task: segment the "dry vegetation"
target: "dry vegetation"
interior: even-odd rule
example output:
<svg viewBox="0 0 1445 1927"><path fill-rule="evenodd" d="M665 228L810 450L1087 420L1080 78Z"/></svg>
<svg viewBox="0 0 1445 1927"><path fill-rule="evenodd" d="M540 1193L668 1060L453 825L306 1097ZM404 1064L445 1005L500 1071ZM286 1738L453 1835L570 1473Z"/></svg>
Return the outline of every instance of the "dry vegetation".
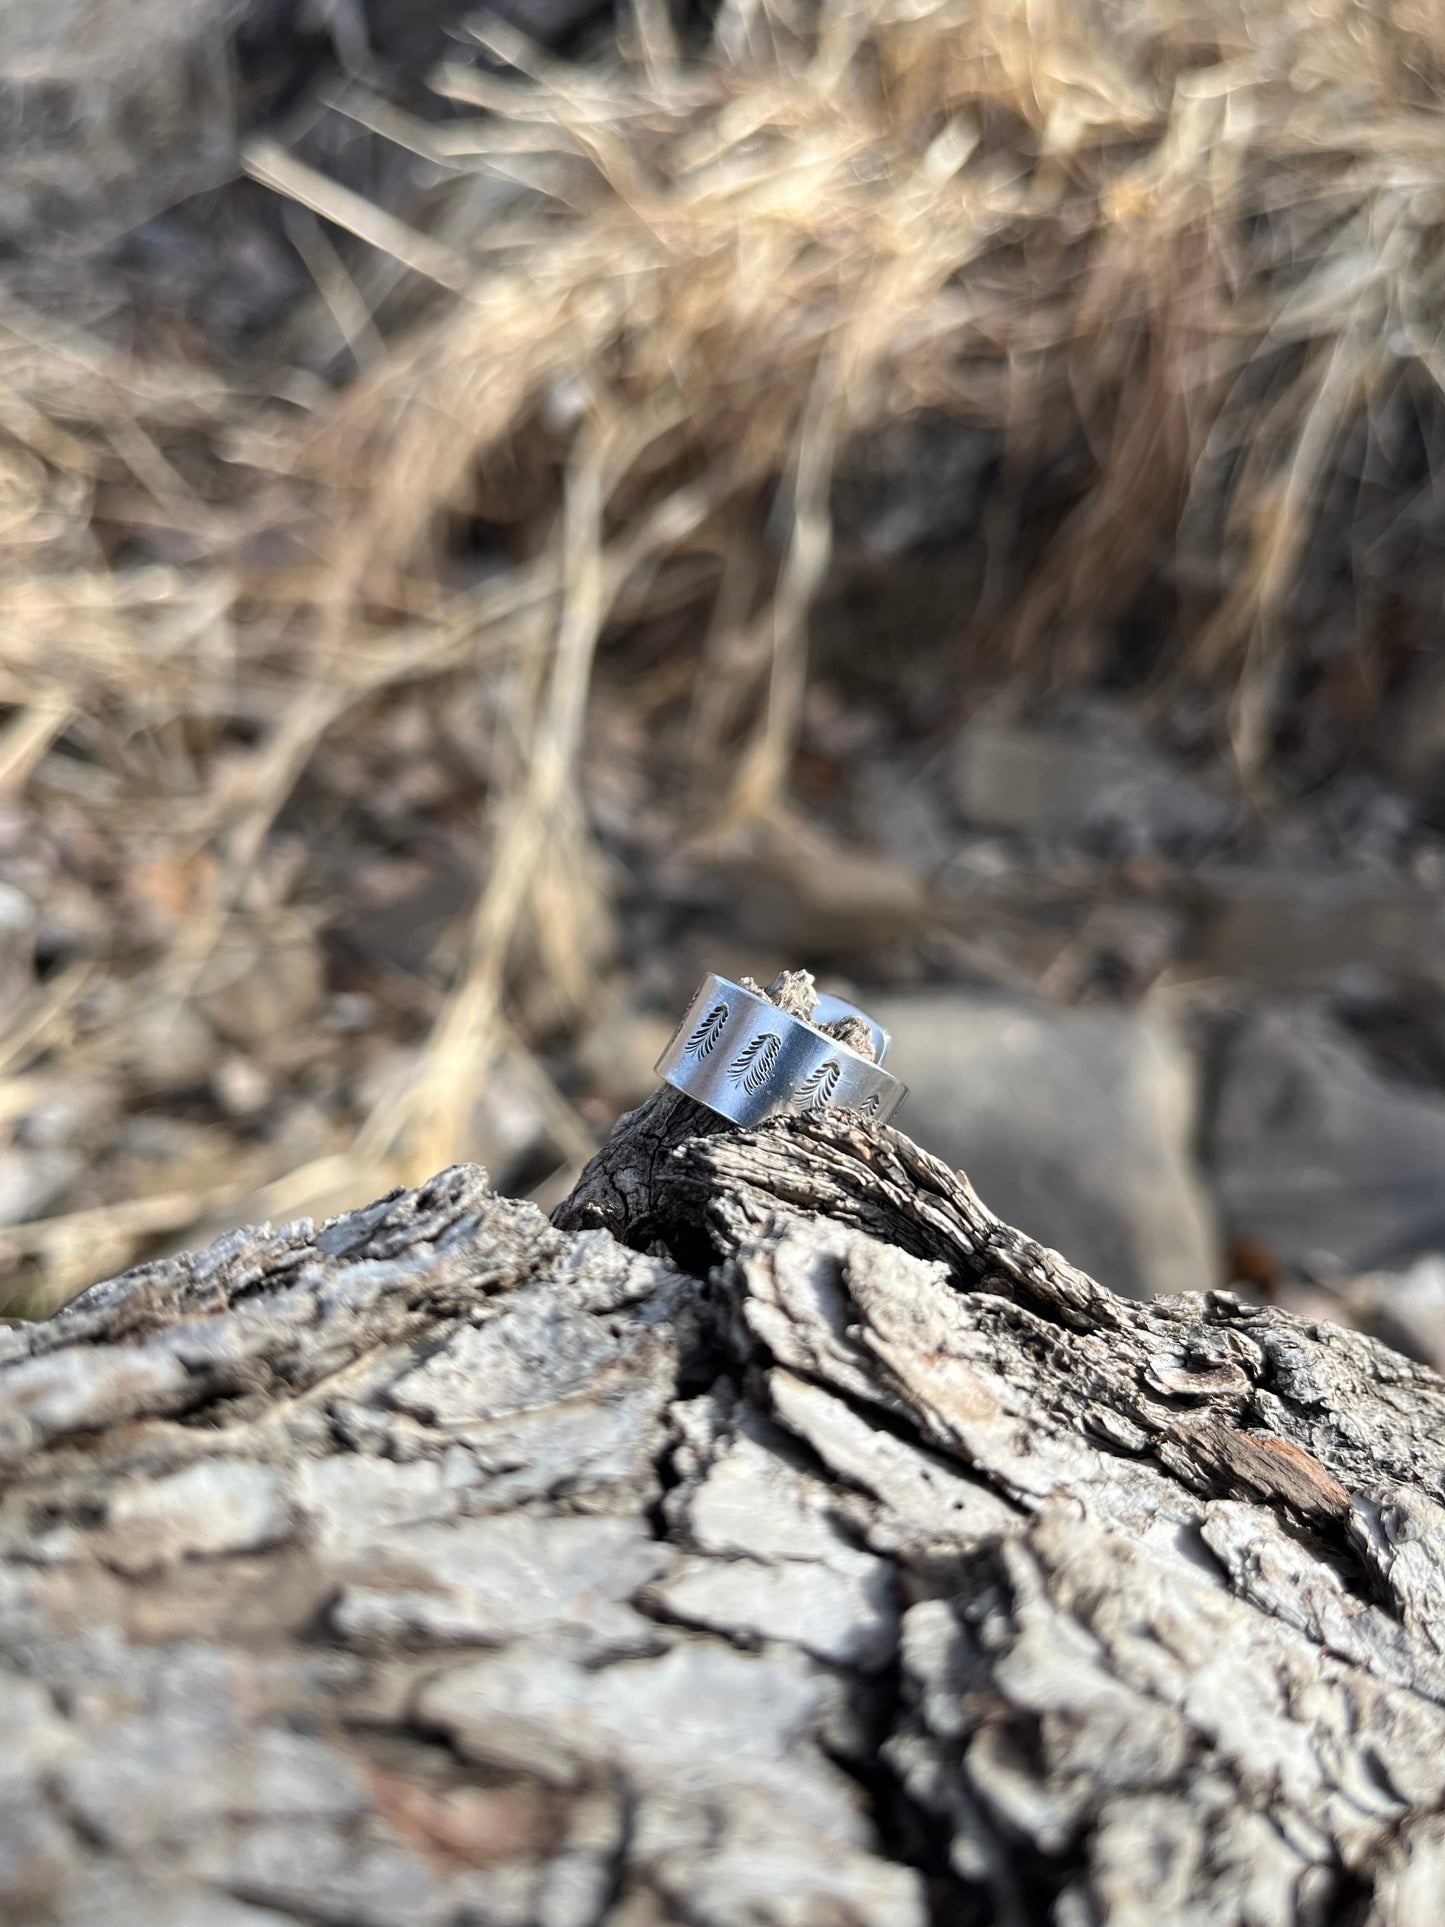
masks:
<svg viewBox="0 0 1445 1927"><path fill-rule="evenodd" d="M849 580L836 516L851 484L918 489L917 450L965 430L989 462L978 521L954 535L953 600L890 642L884 680L959 692L987 679L1131 678L1161 708L1206 711L1248 782L1263 783L1283 748L1319 768L1388 718L1426 661L1442 585L1442 512L1434 492L1445 268L1445 149L1438 106L1445 24L1435 6L921 0L726 5L705 50L678 51L661 5L646 0L613 56L567 66L481 26L487 58L433 76L451 111L425 121L354 85L328 109L425 159L426 194L398 213L266 139L245 150L248 172L301 209L318 296L266 371L64 331L11 305L0 314L0 585L5 964L0 1115L31 1151L81 1143L84 1162L2 1237L16 1289L50 1301L161 1241L245 1215L338 1207L465 1155L497 1053L521 1065L562 1164L581 1157L599 1120L553 1084L528 1047L573 1025L617 964L610 917L630 834L704 861L731 838L785 821L809 683L810 613ZM401 900L417 825L465 854L475 898L415 969L355 984L331 937L347 914ZM308 343L346 340L345 378L306 374ZM406 1076L368 1076L404 1043Z"/></svg>

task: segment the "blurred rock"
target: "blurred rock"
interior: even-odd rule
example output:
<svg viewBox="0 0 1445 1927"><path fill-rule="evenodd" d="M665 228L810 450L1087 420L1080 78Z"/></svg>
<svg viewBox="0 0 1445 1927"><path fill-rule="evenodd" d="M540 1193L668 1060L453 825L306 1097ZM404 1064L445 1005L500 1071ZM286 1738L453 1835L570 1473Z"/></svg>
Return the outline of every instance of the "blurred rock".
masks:
<svg viewBox="0 0 1445 1927"><path fill-rule="evenodd" d="M1111 862L1157 854L1184 863L1195 863L1224 844L1236 828L1240 812L1236 801L1212 794L1173 767L1142 769L1132 777L1102 787L1085 809L1079 839L1088 851Z"/></svg>
<svg viewBox="0 0 1445 1927"><path fill-rule="evenodd" d="M225 1128L190 1117L151 1111L128 1115L123 1120L118 1143L118 1163L124 1195L147 1196L162 1189L177 1193L204 1191L237 1174L238 1165L234 1137Z"/></svg>
<svg viewBox="0 0 1445 1927"><path fill-rule="evenodd" d="M212 0L135 0L120 8L85 0L5 0L0 21L0 236L22 236L38 225L49 231L104 211L120 218L138 218L180 191L194 191L223 179L232 166L232 107L224 26L227 10ZM247 9L236 3L228 11L236 19Z"/></svg>
<svg viewBox="0 0 1445 1927"><path fill-rule="evenodd" d="M448 38L469 10L467 0L369 0L365 7L277 0L5 0L0 7L0 238L51 240L132 223L229 183L237 171L237 126L269 122L294 109L299 95L347 70L372 67L371 78L406 86L423 76L447 50ZM501 0L494 12L537 42L555 45L603 10L599 0ZM209 210L209 225L248 247L252 269L263 276L269 268L267 236L256 221L237 223L230 203ZM204 257L204 233L171 224L151 241L164 252L168 240Z"/></svg>
<svg viewBox="0 0 1445 1927"><path fill-rule="evenodd" d="M1420 813L1409 797L1371 771L1349 767L1310 800L1312 807L1288 822L1271 826L1272 839L1285 848L1300 841L1324 847L1335 861L1403 874L1420 837Z"/></svg>
<svg viewBox="0 0 1445 1927"><path fill-rule="evenodd" d="M232 1117L245 1118L254 1116L265 1108L273 1094L272 1081L264 1069L253 1060L239 1053L227 1053L217 1063L211 1077L212 1093L223 1111Z"/></svg>
<svg viewBox="0 0 1445 1927"><path fill-rule="evenodd" d="M35 961L50 970L62 969L82 958L104 956L112 937L111 923L92 881L58 873L46 879L44 893L38 904L38 919L34 939Z"/></svg>
<svg viewBox="0 0 1445 1927"><path fill-rule="evenodd" d="M1168 1031L1150 1019L1116 1010L1071 1011L1006 997L942 990L865 998L867 1006L894 1034L888 1063L911 1088L898 1121L917 1141L966 1173L991 1209L1115 1289L1135 1297L1211 1288L1222 1280L1210 1202L1191 1158L1195 1082L1190 1057Z"/></svg>
<svg viewBox="0 0 1445 1927"><path fill-rule="evenodd" d="M324 972L317 944L306 924L294 914L277 913L269 917L234 921L226 930L197 977L197 1003L219 1034L240 1048L263 1052L267 1044L289 1034L315 1011L324 991Z"/></svg>
<svg viewBox="0 0 1445 1927"><path fill-rule="evenodd" d="M372 860L357 873L353 904L348 914L336 919L328 932L328 943L366 970L381 968L411 976L423 974L436 957L439 945L459 924L478 891L476 870L448 851L429 861Z"/></svg>
<svg viewBox="0 0 1445 1927"><path fill-rule="evenodd" d="M85 1160L79 1153L64 1149L36 1149L16 1147L0 1155L0 1225L10 1226L43 1218L85 1166Z"/></svg>
<svg viewBox="0 0 1445 1927"><path fill-rule="evenodd" d="M954 547L976 529L1001 451L997 433L965 425L944 411L926 411L886 424L862 436L847 450L834 484L832 506L835 544L845 558L854 548L874 557L894 558L937 547Z"/></svg>
<svg viewBox="0 0 1445 1927"><path fill-rule="evenodd" d="M1425 662L1409 683L1380 731L1383 749L1395 777L1438 816L1445 799L1445 663L1437 658Z"/></svg>
<svg viewBox="0 0 1445 1927"><path fill-rule="evenodd" d="M483 1165L496 1189L505 1192L532 1158L548 1143L548 1119L537 1077L528 1075L522 1052L503 1050L490 1059L469 1115L465 1142L457 1155ZM405 1105L415 1080L424 1073L424 1054L415 1046L398 1046L385 1051L357 1078L352 1101L362 1117L387 1114Z"/></svg>
<svg viewBox="0 0 1445 1927"><path fill-rule="evenodd" d="M1233 977L1270 989L1301 991L1330 988L1342 974L1359 965L1445 983L1445 904L1440 895L1386 876L1360 871L1313 873L1290 868L1262 872L1213 872L1198 879L1208 895L1190 952L1191 967L1201 975Z"/></svg>
<svg viewBox="0 0 1445 1927"><path fill-rule="evenodd" d="M606 1009L582 1036L577 1048L577 1065L590 1094L605 1101L614 1113L635 1107L657 1086L656 1063L672 1034L675 1023L659 1013L640 1011L623 1004Z"/></svg>
<svg viewBox="0 0 1445 1927"><path fill-rule="evenodd" d="M143 1090L172 1090L202 1083L208 1078L217 1053L216 1033L190 1005L171 999L143 1002L127 1019L128 1068Z"/></svg>
<svg viewBox="0 0 1445 1927"><path fill-rule="evenodd" d="M47 1079L16 1122L16 1141L31 1150L72 1152L93 1149L102 1144L113 1130L120 1106L120 1087L113 1080L85 1075Z"/></svg>
<svg viewBox="0 0 1445 1927"><path fill-rule="evenodd" d="M265 1137L272 1168L284 1174L341 1150L346 1140L346 1132L320 1104L302 1099L286 1105L273 1125L268 1121Z"/></svg>
<svg viewBox="0 0 1445 1927"><path fill-rule="evenodd" d="M1026 832L1056 831L1075 835L1094 853L1112 860L1156 852L1192 861L1218 846L1231 831L1238 813L1233 803L1210 794L1155 753L1126 741L1109 741L981 721L968 726L959 743L957 798L968 821L982 828Z"/></svg>
<svg viewBox="0 0 1445 1927"><path fill-rule="evenodd" d="M1222 1049L1208 1149L1230 1238L1267 1254L1282 1270L1335 1279L1408 1262L1419 1254L1445 1248L1445 1098L1382 1076L1368 1056L1331 1022L1311 1010L1284 1009L1260 1013L1242 1024Z"/></svg>
<svg viewBox="0 0 1445 1927"><path fill-rule="evenodd" d="M1401 1272L1374 1272L1351 1282L1340 1295L1333 1313L1439 1371L1445 1371L1445 1255L1436 1251L1421 1258Z"/></svg>
<svg viewBox="0 0 1445 1927"><path fill-rule="evenodd" d="M782 817L737 834L711 852L713 873L726 891L726 921L732 931L785 957L845 956L894 946L918 934L929 898L921 878L895 861L845 844L810 824Z"/></svg>
<svg viewBox="0 0 1445 1927"><path fill-rule="evenodd" d="M1397 1077L1407 1083L1445 1091L1445 982L1432 983L1381 971L1367 964L1344 974L1330 999L1329 1010L1353 1039L1367 1047L1370 1056L1387 1078Z"/></svg>
<svg viewBox="0 0 1445 1927"><path fill-rule="evenodd" d="M1148 764L1134 751L1080 742L1036 731L981 722L970 725L960 738L957 774L959 802L968 821L982 827L1018 831L1077 827L1102 794L1137 779Z"/></svg>

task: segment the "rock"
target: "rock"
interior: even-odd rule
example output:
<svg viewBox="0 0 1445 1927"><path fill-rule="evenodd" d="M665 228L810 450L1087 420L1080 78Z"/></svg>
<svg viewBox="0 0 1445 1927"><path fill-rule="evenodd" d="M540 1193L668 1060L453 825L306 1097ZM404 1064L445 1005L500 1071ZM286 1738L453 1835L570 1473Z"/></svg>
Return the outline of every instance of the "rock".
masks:
<svg viewBox="0 0 1445 1927"><path fill-rule="evenodd" d="M364 865L358 875L353 905L328 929L328 942L369 975L377 971L423 976L433 964L439 944L460 925L477 891L476 871L455 854L444 850L432 860L376 859Z"/></svg>
<svg viewBox="0 0 1445 1927"><path fill-rule="evenodd" d="M1206 907L1189 952L1192 969L1204 977L1231 977L1272 990L1300 992L1334 987L1348 971L1366 963L1374 970L1440 983L1445 952L1445 908L1439 895L1389 876L1358 870L1313 873L1283 866L1263 871L1212 870L1196 879L1205 893Z"/></svg>
<svg viewBox="0 0 1445 1927"><path fill-rule="evenodd" d="M719 889L727 928L779 956L844 956L896 946L916 934L926 915L927 893L921 879L891 859L845 843L803 820L783 817L733 832L710 851L712 880Z"/></svg>
<svg viewBox="0 0 1445 1927"><path fill-rule="evenodd" d="M1000 454L999 437L987 430L966 425L944 411L927 411L891 422L862 435L847 450L835 480L832 503L835 545L845 562L858 552L867 557L892 559L930 549L953 548L975 533Z"/></svg>
<svg viewBox="0 0 1445 1927"><path fill-rule="evenodd" d="M128 1019L126 1039L126 1069L146 1091L164 1091L205 1083L214 1068L218 1049L215 1031L193 1007L176 999L158 997L138 1005Z"/></svg>
<svg viewBox="0 0 1445 1927"><path fill-rule="evenodd" d="M1351 1282L1338 1296L1327 1315L1341 1316L1393 1347L1445 1374L1445 1254L1434 1252L1420 1258L1401 1272L1373 1272Z"/></svg>
<svg viewBox="0 0 1445 1927"><path fill-rule="evenodd" d="M407 85L432 69L467 11L464 0L370 0L364 9L297 4L297 0L130 0L118 7L101 0L6 0L0 11L0 239L34 245L72 238L102 238L161 216L141 240L154 255L189 247L216 274L274 280L289 264L273 259L268 236L256 221L237 223L235 202L205 211L212 247L196 249L196 231L166 217L174 206L231 182L237 167L237 123L282 113L333 70L326 42L340 43L341 60L361 58ZM503 0L495 11L530 38L549 45L565 39L602 10L598 0ZM227 260L228 229L237 253Z"/></svg>
<svg viewBox="0 0 1445 1927"><path fill-rule="evenodd" d="M16 1123L16 1139L26 1147L40 1151L92 1151L102 1145L114 1127L120 1104L120 1087L115 1080L83 1075L46 1079Z"/></svg>
<svg viewBox="0 0 1445 1927"><path fill-rule="evenodd" d="M1210 794L1163 758L1138 743L1017 727L979 720L962 732L957 769L957 797L965 817L977 827L1018 832L1063 832L1075 835L1097 854L1114 860L1155 851L1187 860L1197 859L1226 839L1238 813L1232 801Z"/></svg>
<svg viewBox="0 0 1445 1927"><path fill-rule="evenodd" d="M1424 662L1394 704L1381 733L1383 750L1394 776L1438 816L1441 802L1445 795L1445 662L1435 659Z"/></svg>
<svg viewBox="0 0 1445 1927"><path fill-rule="evenodd" d="M1223 1048L1208 1147L1231 1240L1268 1253L1281 1268L1327 1278L1346 1278L1368 1270L1405 1265L1419 1254L1445 1248L1445 1101L1428 1091L1387 1079L1340 1029L1312 1009L1269 1009L1243 1023Z"/></svg>
<svg viewBox="0 0 1445 1927"><path fill-rule="evenodd" d="M34 984L33 968L35 955L38 914L35 903L27 891L0 876L0 1021L10 1021L22 1007Z"/></svg>
<svg viewBox="0 0 1445 1927"><path fill-rule="evenodd" d="M580 1039L577 1050L577 1064L591 1094L611 1104L615 1112L631 1108L642 1101L656 1085L655 1063L670 1039L674 1025L666 1015L638 1010L619 1000L604 1010Z"/></svg>
<svg viewBox="0 0 1445 1927"><path fill-rule="evenodd" d="M1140 1015L1112 1010L1067 1011L1020 999L946 989L863 1000L893 1034L888 1063L911 1088L899 1121L918 1141L967 1174L989 1207L1119 1291L1138 1297L1211 1288L1222 1279L1210 1204L1191 1157L1195 1082L1187 1054L1164 1027Z"/></svg>
<svg viewBox="0 0 1445 1927"><path fill-rule="evenodd" d="M318 947L304 921L294 914L280 913L230 925L198 974L197 1003L218 1032L238 1048L263 1054L267 1044L291 1034L311 1017L325 990L324 970Z"/></svg>
<svg viewBox="0 0 1445 1927"><path fill-rule="evenodd" d="M231 109L223 13L213 0L146 0L117 10L88 0L8 0L0 15L0 150L4 160L4 186L0 193L0 236L24 235L41 219L48 227L105 211L131 220L152 212L170 197L217 183L231 168Z"/></svg>
<svg viewBox="0 0 1445 1927"><path fill-rule="evenodd" d="M263 1111L273 1096L272 1082L264 1068L238 1051L225 1054L216 1065L211 1078L211 1090L219 1106L227 1115L237 1118L251 1118Z"/></svg>
<svg viewBox="0 0 1445 1927"><path fill-rule="evenodd" d="M1026 729L979 721L966 729L960 740L957 781L959 802L968 821L982 827L1019 831L1075 826L1102 793L1136 778L1140 772L1140 756L1128 750L1089 744Z"/></svg>
<svg viewBox="0 0 1445 1927"><path fill-rule="evenodd" d="M84 1168L85 1160L80 1153L62 1148L33 1149L17 1147L0 1154L0 1226L12 1226L44 1217Z"/></svg>

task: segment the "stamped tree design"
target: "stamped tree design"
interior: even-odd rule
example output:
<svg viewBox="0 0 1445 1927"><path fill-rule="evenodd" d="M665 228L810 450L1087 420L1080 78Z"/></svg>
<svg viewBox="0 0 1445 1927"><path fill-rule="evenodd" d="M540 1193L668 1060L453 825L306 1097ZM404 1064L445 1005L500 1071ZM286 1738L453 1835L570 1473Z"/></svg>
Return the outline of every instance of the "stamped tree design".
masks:
<svg viewBox="0 0 1445 1927"><path fill-rule="evenodd" d="M771 1074L781 1049L781 1037L774 1032L764 1032L751 1040L737 1055L729 1067L729 1076L751 1095L761 1089Z"/></svg>
<svg viewBox="0 0 1445 1927"><path fill-rule="evenodd" d="M716 1046L726 1026L729 1012L725 1003L717 1002L707 1011L689 1036L684 1047L684 1054L699 1060L707 1058Z"/></svg>
<svg viewBox="0 0 1445 1927"><path fill-rule="evenodd" d="M841 1076L841 1066L838 1060L829 1058L815 1068L800 1084L795 1101L795 1108L800 1111L814 1111L826 1108L832 1101Z"/></svg>

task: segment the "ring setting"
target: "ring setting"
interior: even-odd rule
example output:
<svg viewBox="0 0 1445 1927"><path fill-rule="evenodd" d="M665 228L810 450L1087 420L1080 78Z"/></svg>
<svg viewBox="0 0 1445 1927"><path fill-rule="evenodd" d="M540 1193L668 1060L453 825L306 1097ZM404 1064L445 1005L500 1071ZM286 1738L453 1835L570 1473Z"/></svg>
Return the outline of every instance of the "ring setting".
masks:
<svg viewBox="0 0 1445 1927"><path fill-rule="evenodd" d="M820 996L811 1022L785 1013L761 993L710 972L700 985L655 1069L665 1082L736 1125L755 1126L774 1116L850 1108L872 1122L886 1122L906 1094L906 1087L881 1065L888 1043L887 1032L863 1012L838 997ZM873 1061L819 1026L838 1024L852 1018L866 1026L874 1051Z"/></svg>

